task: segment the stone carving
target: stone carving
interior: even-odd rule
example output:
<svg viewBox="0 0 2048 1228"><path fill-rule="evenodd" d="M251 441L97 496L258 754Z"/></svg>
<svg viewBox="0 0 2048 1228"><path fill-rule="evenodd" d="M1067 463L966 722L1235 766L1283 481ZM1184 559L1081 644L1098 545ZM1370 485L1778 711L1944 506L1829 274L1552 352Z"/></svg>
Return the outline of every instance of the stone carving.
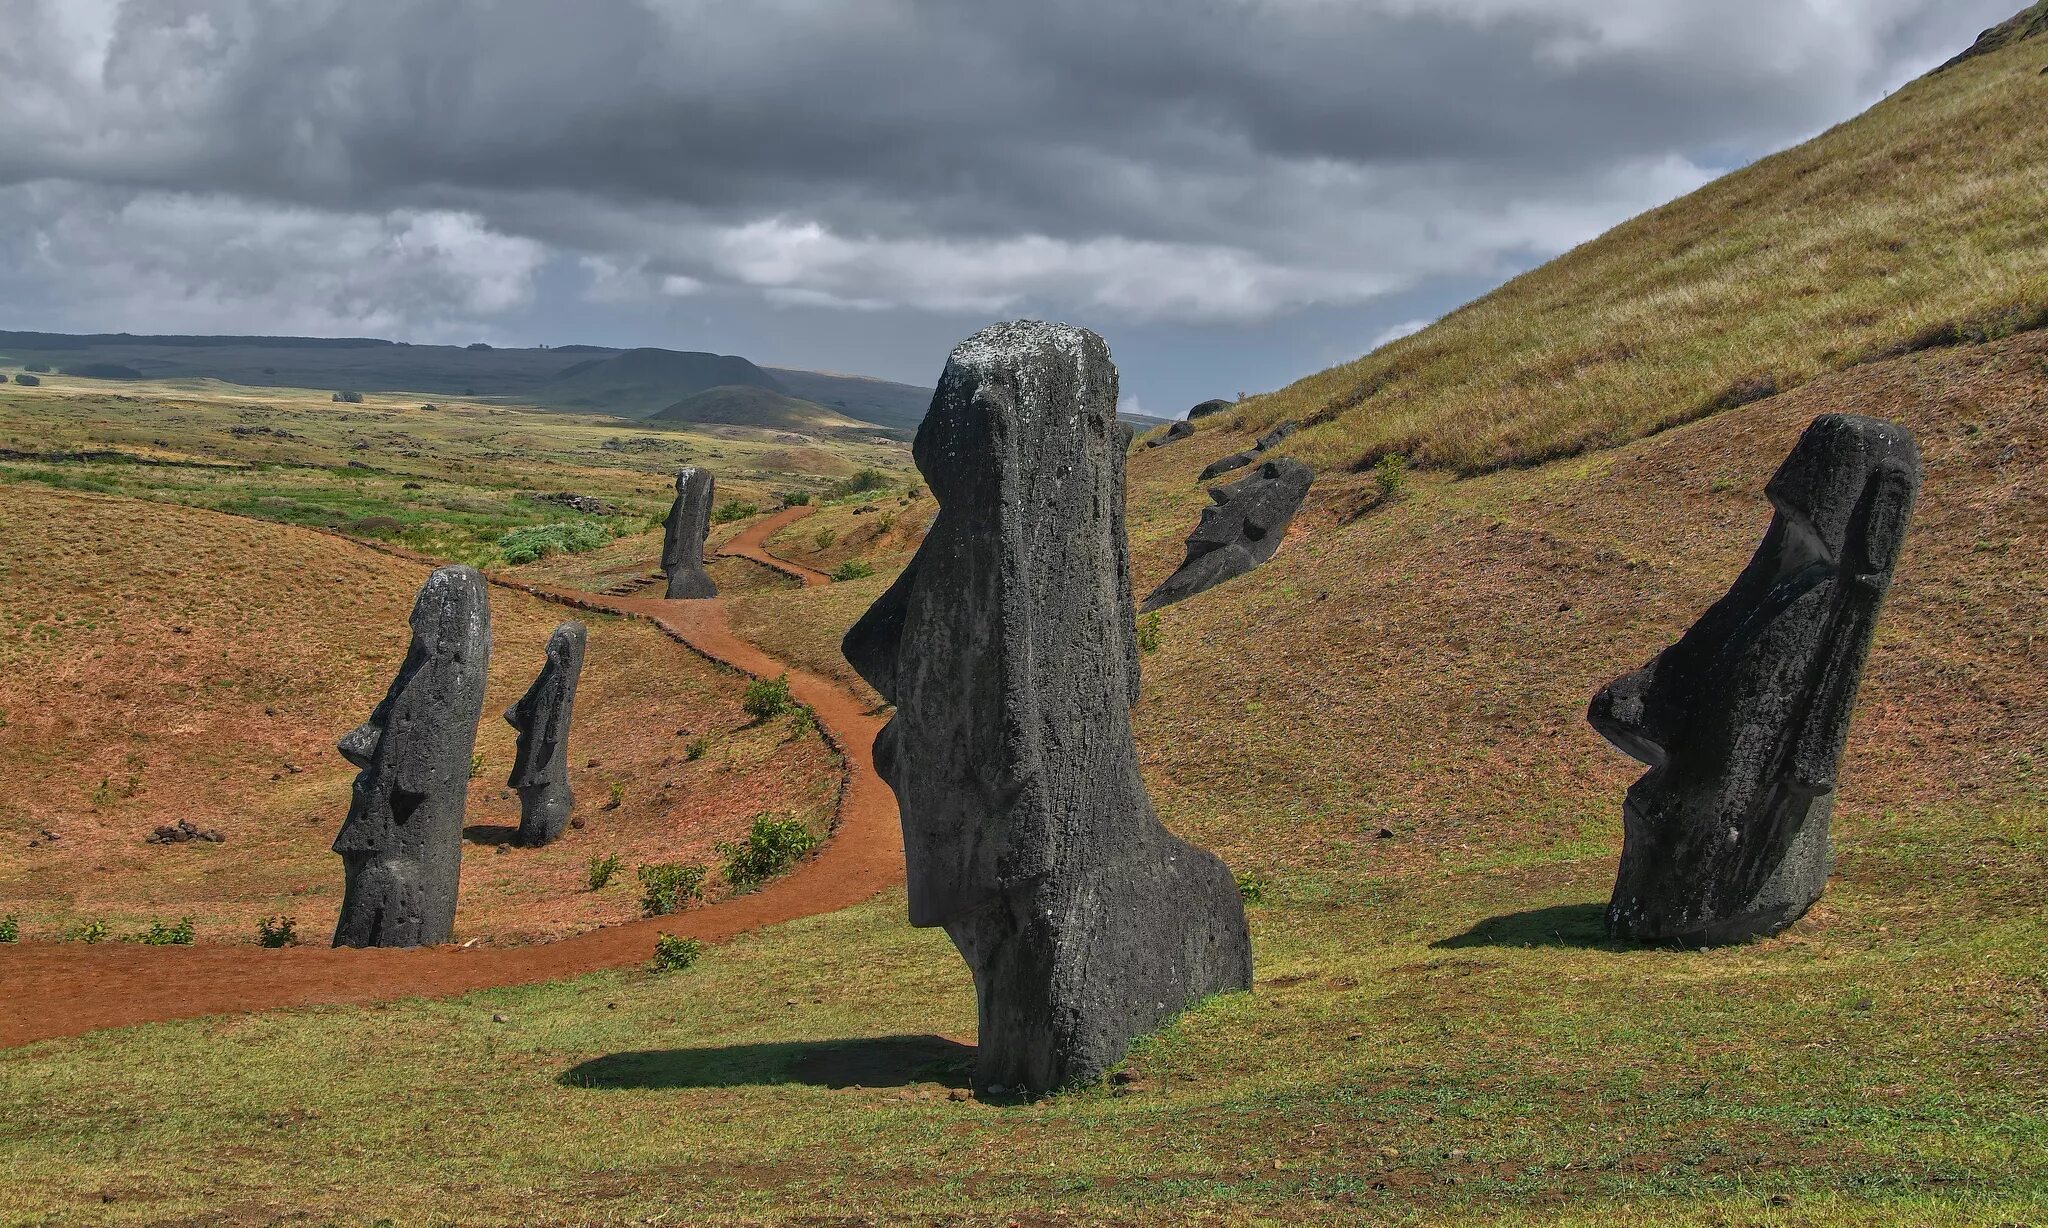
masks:
<svg viewBox="0 0 2048 1228"><path fill-rule="evenodd" d="M340 739L338 750L359 771L353 784L351 808L332 848L345 859L346 886L333 945L405 947L445 942L451 934L459 883L463 821L477 724L482 708L491 641L487 588L481 573L465 565L436 569L420 590L410 620L412 639L404 660L387 693L366 722Z"/></svg>
<svg viewBox="0 0 2048 1228"><path fill-rule="evenodd" d="M588 638L583 623L571 620L559 625L550 636L542 669L524 696L504 712L504 720L518 732L515 760L506 784L517 791L521 801L521 820L515 843L536 848L555 840L569 823L574 800L569 782L568 745L576 693Z"/></svg>
<svg viewBox="0 0 2048 1228"><path fill-rule="evenodd" d="M1213 399L1199 404L1191 408L1186 415L1187 420L1193 421L1234 408L1236 402L1226 399Z"/></svg>
<svg viewBox="0 0 2048 1228"><path fill-rule="evenodd" d="M1193 434L1194 428L1191 422L1184 420L1172 423L1163 434L1148 441L1146 448L1157 448L1188 437Z"/></svg>
<svg viewBox="0 0 2048 1228"><path fill-rule="evenodd" d="M665 596L670 599L695 599L716 596L716 586L704 569L704 543L709 530L715 483L709 471L692 466L677 470L676 495L665 528L661 563L667 580Z"/></svg>
<svg viewBox="0 0 2048 1228"><path fill-rule="evenodd" d="M1732 587L1674 646L1596 695L1587 719L1612 745L1651 768L1626 794L1624 850L1606 920L1620 938L1694 946L1736 942L1777 932L1802 916L1821 893L1832 864L1829 831L1836 773L1875 624L1909 521L1922 474L1917 446L1905 429L1858 416L1826 415L1814 421L1766 488L1776 514L1754 557Z"/></svg>
<svg viewBox="0 0 2048 1228"><path fill-rule="evenodd" d="M1289 437L1298 430L1298 423L1290 421L1277 426L1258 439L1253 447L1255 451L1263 453Z"/></svg>
<svg viewBox="0 0 2048 1228"><path fill-rule="evenodd" d="M1288 438L1298 429L1298 423L1288 422L1275 427L1257 440L1252 447L1214 461L1201 472L1197 480L1206 481L1252 464L1267 450Z"/></svg>
<svg viewBox="0 0 2048 1228"><path fill-rule="evenodd" d="M1203 510L1199 524L1187 541L1183 564L1145 599L1140 612L1149 612L1189 598L1249 571L1271 558L1284 538L1285 530L1300 508L1314 479L1309 466L1287 457L1265 460L1256 472L1232 484L1210 489L1211 506Z"/></svg>
<svg viewBox="0 0 2048 1228"><path fill-rule="evenodd" d="M1070 326L1024 321L985 329L953 351L913 448L940 509L914 561L844 638L845 657L897 710L876 741L876 764L901 803L912 925L943 926L975 974L980 1021L977 1086L1035 1093L1092 1080L1124 1055L1130 1041L1209 993L1248 987L1252 968L1244 912L1231 874L1219 859L1170 835L1157 819L1138 773L1128 715L1139 685L1124 519L1123 456L1114 418L1118 377L1100 337Z"/></svg>

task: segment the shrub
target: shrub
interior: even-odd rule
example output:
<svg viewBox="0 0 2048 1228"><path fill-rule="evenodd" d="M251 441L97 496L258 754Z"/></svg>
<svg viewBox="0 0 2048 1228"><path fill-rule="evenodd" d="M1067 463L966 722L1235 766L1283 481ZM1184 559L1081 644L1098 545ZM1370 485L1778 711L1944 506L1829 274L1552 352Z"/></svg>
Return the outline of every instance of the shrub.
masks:
<svg viewBox="0 0 2048 1228"><path fill-rule="evenodd" d="M731 499L719 505L714 511L711 518L713 523L726 523L746 519L757 514L758 510L757 505L736 499Z"/></svg>
<svg viewBox="0 0 2048 1228"><path fill-rule="evenodd" d="M863 468L850 477L834 485L831 490L834 497L845 497L885 489L888 485L887 475L875 468Z"/></svg>
<svg viewBox="0 0 2048 1228"><path fill-rule="evenodd" d="M17 942L19 937L19 926L18 919L12 914L0 918L0 944Z"/></svg>
<svg viewBox="0 0 2048 1228"><path fill-rule="evenodd" d="M643 889L641 905L645 916L669 915L682 910L692 901L702 899L702 885L708 871L702 864L658 863L639 866L636 872Z"/></svg>
<svg viewBox="0 0 2048 1228"><path fill-rule="evenodd" d="M1406 459L1398 454L1389 454L1380 458L1373 468L1374 483L1382 498L1392 498L1401 492L1406 482Z"/></svg>
<svg viewBox="0 0 2048 1228"><path fill-rule="evenodd" d="M649 966L650 972L663 973L685 970L697 961L702 952L702 945L698 940L675 935L658 935L655 942L654 954Z"/></svg>
<svg viewBox="0 0 2048 1228"><path fill-rule="evenodd" d="M188 915L171 925L160 921L152 922L147 930L135 939L145 945L159 946L170 945L193 945L195 936L193 919Z"/></svg>
<svg viewBox="0 0 2048 1228"><path fill-rule="evenodd" d="M1263 904L1266 900L1268 884L1264 878L1252 872L1238 872L1235 877L1236 883L1243 901L1248 904Z"/></svg>
<svg viewBox="0 0 2048 1228"><path fill-rule="evenodd" d="M758 723L764 723L791 710L794 706L786 672L773 679L756 679L748 682L743 695L743 710Z"/></svg>
<svg viewBox="0 0 2048 1228"><path fill-rule="evenodd" d="M874 574L874 566L860 559L848 559L839 564L830 575L833 580L842 582L868 578Z"/></svg>
<svg viewBox="0 0 2048 1228"><path fill-rule="evenodd" d="M814 711L808 705L797 704L789 722L789 740L800 740L816 731L817 723Z"/></svg>
<svg viewBox="0 0 2048 1228"><path fill-rule="evenodd" d="M363 403L363 395L360 391L345 390L335 392L332 397L332 401L339 403L358 404Z"/></svg>
<svg viewBox="0 0 2048 1228"><path fill-rule="evenodd" d="M892 530L896 522L896 516L894 512L883 512L877 519L878 535L887 533Z"/></svg>
<svg viewBox="0 0 2048 1228"><path fill-rule="evenodd" d="M482 752L473 752L469 763L468 778L472 780L479 778L483 773L484 759Z"/></svg>
<svg viewBox="0 0 2048 1228"><path fill-rule="evenodd" d="M14 375L14 381L17 385L26 386L39 386L41 382L37 376L23 372Z"/></svg>
<svg viewBox="0 0 2048 1228"><path fill-rule="evenodd" d="M622 867L622 859L619 854L613 853L602 856L592 855L588 860L586 870L586 882L588 890L595 892L606 887Z"/></svg>
<svg viewBox="0 0 2048 1228"><path fill-rule="evenodd" d="M812 497L811 493L807 491L785 491L780 494L779 498L786 507L806 506L811 503Z"/></svg>
<svg viewBox="0 0 2048 1228"><path fill-rule="evenodd" d="M837 535L836 530L828 526L819 528L812 537L817 547L821 551L830 547L837 541Z"/></svg>
<svg viewBox="0 0 2048 1228"><path fill-rule="evenodd" d="M104 940L109 936L110 930L108 923L103 920L90 920L67 929L63 934L64 940L92 944L96 944Z"/></svg>
<svg viewBox="0 0 2048 1228"><path fill-rule="evenodd" d="M708 738L701 736L694 739L685 746L685 758L687 762L694 762L702 759L708 749Z"/></svg>
<svg viewBox="0 0 2048 1228"><path fill-rule="evenodd" d="M1138 620L1136 631L1136 642L1139 649L1146 653L1155 652L1162 644L1162 622L1160 613L1155 611L1145 615Z"/></svg>
<svg viewBox="0 0 2048 1228"><path fill-rule="evenodd" d="M596 549L608 543L612 539L604 527L590 523L554 523L510 529L499 538L498 551L506 563L514 566L532 562L557 552L581 553Z"/></svg>
<svg viewBox="0 0 2048 1228"><path fill-rule="evenodd" d="M274 949L297 945L296 918L280 915L265 918L259 922L257 939L261 947Z"/></svg>
<svg viewBox="0 0 2048 1228"><path fill-rule="evenodd" d="M765 813L755 816L748 836L745 841L721 842L717 847L718 853L727 859L723 872L727 882L737 893L753 890L770 878L783 872L819 844L819 840L801 819L793 816L781 818Z"/></svg>

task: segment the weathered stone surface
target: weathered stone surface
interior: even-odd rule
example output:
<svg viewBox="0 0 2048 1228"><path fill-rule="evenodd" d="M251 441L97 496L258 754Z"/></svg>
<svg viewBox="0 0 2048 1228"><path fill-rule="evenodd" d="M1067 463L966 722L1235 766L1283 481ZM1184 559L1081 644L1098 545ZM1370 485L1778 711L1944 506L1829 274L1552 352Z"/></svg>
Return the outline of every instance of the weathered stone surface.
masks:
<svg viewBox="0 0 2048 1228"><path fill-rule="evenodd" d="M1826 415L1813 422L1766 489L1777 514L1753 559L1731 588L1681 639L1640 670L1612 683L1592 700L1587 719L1612 745L1652 768L1627 791L1624 852L1606 919L1613 934L1634 940L1695 945L1728 943L1777 932L1803 915L1822 892L1831 867L1829 829L1836 773L1876 621L1909 521L1922 474L1917 446L1905 429L1858 416Z"/></svg>
<svg viewBox="0 0 2048 1228"><path fill-rule="evenodd" d="M517 791L521 802L521 819L515 843L529 847L543 846L558 837L570 820L574 800L569 781L568 747L575 697L586 648L586 629L581 622L570 620L557 627L548 639L544 666L524 696L504 712L504 720L518 732L515 760L506 784Z"/></svg>
<svg viewBox="0 0 2048 1228"><path fill-rule="evenodd" d="M1211 506L1204 509L1198 526L1186 541L1186 556L1181 566L1146 598L1140 612L1149 612L1186 599L1255 568L1272 557L1312 485L1313 474L1307 465L1287 457L1266 460L1256 472L1232 484L1210 489Z"/></svg>
<svg viewBox="0 0 2048 1228"><path fill-rule="evenodd" d="M1211 399L1193 407L1186 413L1186 419L1192 421L1235 408L1235 402L1227 399Z"/></svg>
<svg viewBox="0 0 2048 1228"><path fill-rule="evenodd" d="M1278 425L1257 440L1253 450L1263 453L1288 438L1298 430L1298 423L1290 421Z"/></svg>
<svg viewBox="0 0 2048 1228"><path fill-rule="evenodd" d="M667 580L665 596L670 599L695 599L716 596L716 586L704 569L704 543L709 530L715 482L709 471L693 466L679 469L676 476L676 496L665 526L662 565Z"/></svg>
<svg viewBox="0 0 2048 1228"><path fill-rule="evenodd" d="M1220 458L1204 468L1198 476L1198 481L1208 481L1227 473L1247 467L1259 459L1260 454L1257 449L1248 449Z"/></svg>
<svg viewBox="0 0 2048 1228"><path fill-rule="evenodd" d="M390 689L366 722L340 739L339 752L357 768L350 811L332 848L345 859L346 885L333 945L407 947L447 941L452 928L459 882L463 822L475 736L483 702L491 636L486 582L473 567L451 566L435 570L420 591L411 616L412 643Z"/></svg>
<svg viewBox="0 0 2048 1228"><path fill-rule="evenodd" d="M1207 994L1250 985L1250 953L1242 906L1231 874L1219 859L1170 835L1157 819L1138 773L1128 716L1139 682L1124 521L1123 454L1114 419L1118 377L1099 336L1063 325L1024 321L986 329L954 350L914 445L915 460L941 506L916 559L845 637L844 655L897 709L875 743L877 766L901 803L912 924L944 927L975 973L980 1020L977 1086L1036 1092L1093 1080L1126 1052L1129 1042Z"/></svg>
<svg viewBox="0 0 2048 1228"><path fill-rule="evenodd" d="M1194 428L1191 422L1183 420L1172 423L1163 434L1148 441L1145 447L1156 448L1186 438L1193 434Z"/></svg>

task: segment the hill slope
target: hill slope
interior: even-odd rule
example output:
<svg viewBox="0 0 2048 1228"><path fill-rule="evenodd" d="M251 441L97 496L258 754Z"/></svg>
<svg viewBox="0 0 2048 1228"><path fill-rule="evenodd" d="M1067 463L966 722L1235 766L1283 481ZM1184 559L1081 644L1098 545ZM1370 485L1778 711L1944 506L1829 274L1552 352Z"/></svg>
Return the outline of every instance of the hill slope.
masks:
<svg viewBox="0 0 2048 1228"><path fill-rule="evenodd" d="M1321 468L1359 465L1391 452L1468 474L1616 444L1883 354L2018 331L2048 323L2048 187L2048 76L2042 75L2043 38L2007 42L1908 85L1857 119L1644 215L1460 309L1418 334L1245 404L1241 419L1257 426L1294 418L1308 424L1286 449Z"/></svg>
<svg viewBox="0 0 2048 1228"><path fill-rule="evenodd" d="M626 417L642 417L662 410L682 398L717 387L744 386L782 393L782 385L771 375L743 357L650 348L642 348L575 364L530 394L536 402L554 408L591 410Z"/></svg>
<svg viewBox="0 0 2048 1228"><path fill-rule="evenodd" d="M687 423L736 425L798 431L841 429L861 430L866 425L807 400L799 399L768 388L742 385L723 385L692 394L648 417L649 423Z"/></svg>

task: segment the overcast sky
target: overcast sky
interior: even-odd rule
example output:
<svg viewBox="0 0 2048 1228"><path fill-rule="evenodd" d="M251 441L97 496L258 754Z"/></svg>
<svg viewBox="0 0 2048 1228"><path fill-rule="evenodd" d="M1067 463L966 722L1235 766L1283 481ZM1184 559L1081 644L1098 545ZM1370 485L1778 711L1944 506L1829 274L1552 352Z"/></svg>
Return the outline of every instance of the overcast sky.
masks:
<svg viewBox="0 0 2048 1228"><path fill-rule="evenodd" d="M1131 407L1167 416L1207 397L1266 389L1366 351L1621 220L1856 113L2023 6L2021 0L569 0L305 0L0 0L0 327L78 331L307 333L453 342L641 344L740 353L763 363L850 371L930 384L952 343L993 319L1030 314L1085 324L1109 337Z"/></svg>

